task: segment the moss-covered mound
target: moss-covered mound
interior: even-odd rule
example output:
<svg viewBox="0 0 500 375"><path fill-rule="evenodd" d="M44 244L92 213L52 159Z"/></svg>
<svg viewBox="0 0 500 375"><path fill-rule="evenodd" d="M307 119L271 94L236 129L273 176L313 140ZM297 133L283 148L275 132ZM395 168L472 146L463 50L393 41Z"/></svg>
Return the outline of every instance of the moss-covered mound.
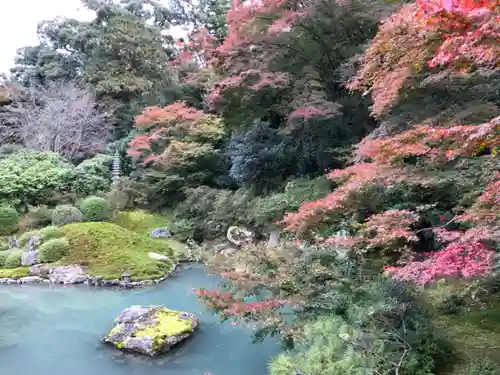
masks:
<svg viewBox="0 0 500 375"><path fill-rule="evenodd" d="M161 227L167 227L171 224L168 218L160 215L155 214L140 210L136 211L132 211L120 212L113 220L114 223L122 227L140 234L149 236L154 229Z"/></svg>
<svg viewBox="0 0 500 375"><path fill-rule="evenodd" d="M0 269L0 278L18 279L29 275L28 270L29 272L29 267L17 267L19 268L4 269Z"/></svg>
<svg viewBox="0 0 500 375"><path fill-rule="evenodd" d="M113 328L103 340L106 343L113 344L116 348L134 351L146 355L153 356L168 351L175 345L189 337L199 325L199 321L196 316L190 313L176 311L160 306L150 306L144 307L138 306L134 306L124 310L116 320Z"/></svg>
<svg viewBox="0 0 500 375"><path fill-rule="evenodd" d="M152 231L157 228L166 227L171 227L171 219L168 217L139 210L137 211L120 212L113 220L113 222L122 227L143 235L150 236ZM181 256L185 253L185 246L180 242L172 238L163 238L162 240L168 243L168 244L174 251L176 255Z"/></svg>
<svg viewBox="0 0 500 375"><path fill-rule="evenodd" d="M159 262L148 257L148 251L166 255L172 259L173 251L164 241L156 240L126 229L116 224L103 222L70 223L63 227L65 237L70 245L69 254L63 257L59 263L66 264L78 264L88 268L88 274L95 276L101 276L107 279L119 279L125 271L129 272L134 280L141 280L158 278L164 276L173 266L168 262Z"/></svg>

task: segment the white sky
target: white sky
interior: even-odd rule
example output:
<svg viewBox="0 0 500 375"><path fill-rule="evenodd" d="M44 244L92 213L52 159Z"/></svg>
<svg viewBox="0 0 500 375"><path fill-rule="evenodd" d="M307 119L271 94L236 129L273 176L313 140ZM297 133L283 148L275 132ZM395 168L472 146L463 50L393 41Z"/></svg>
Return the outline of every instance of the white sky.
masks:
<svg viewBox="0 0 500 375"><path fill-rule="evenodd" d="M37 45L38 41L36 33L37 25L40 21L47 20L59 16L74 18L81 20L91 20L94 14L84 8L79 0L0 0L0 73L7 73L12 66L15 55L18 48L29 45ZM177 38L177 32L172 32Z"/></svg>

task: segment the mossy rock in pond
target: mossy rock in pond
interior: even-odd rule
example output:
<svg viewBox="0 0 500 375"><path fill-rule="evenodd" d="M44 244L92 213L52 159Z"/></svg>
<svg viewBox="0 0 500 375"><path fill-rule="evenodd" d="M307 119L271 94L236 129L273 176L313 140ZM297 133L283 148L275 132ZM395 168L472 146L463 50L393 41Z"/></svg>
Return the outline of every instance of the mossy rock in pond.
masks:
<svg viewBox="0 0 500 375"><path fill-rule="evenodd" d="M173 251L167 243L150 238L124 228L112 223L102 222L71 223L63 227L65 237L70 245L69 253L57 263L64 264L78 264L86 268L89 275L100 276L106 279L120 279L124 272L129 272L133 280L139 280L156 279L162 277L171 270L173 264L169 262L162 262L151 259L148 255L149 251L165 255L174 260Z"/></svg>
<svg viewBox="0 0 500 375"><path fill-rule="evenodd" d="M172 310L162 306L132 306L122 311L120 315L115 321L115 325L103 340L104 343L110 344L121 350L125 350L135 352L149 356L154 356L168 351L177 344L191 336L195 330L199 327L199 320L194 314Z"/></svg>

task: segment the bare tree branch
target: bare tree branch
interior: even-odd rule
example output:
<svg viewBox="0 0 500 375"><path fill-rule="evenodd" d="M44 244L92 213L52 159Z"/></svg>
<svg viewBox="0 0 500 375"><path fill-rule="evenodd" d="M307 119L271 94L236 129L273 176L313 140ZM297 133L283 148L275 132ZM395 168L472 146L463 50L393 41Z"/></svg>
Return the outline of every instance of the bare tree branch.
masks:
<svg viewBox="0 0 500 375"><path fill-rule="evenodd" d="M18 112L21 120L20 136L25 146L29 149L41 151L49 151L56 152L71 160L86 154L98 152L104 148L110 129L108 117L98 106L93 95L71 83L54 84L47 88L30 88L27 102L16 102L17 106L11 110Z"/></svg>

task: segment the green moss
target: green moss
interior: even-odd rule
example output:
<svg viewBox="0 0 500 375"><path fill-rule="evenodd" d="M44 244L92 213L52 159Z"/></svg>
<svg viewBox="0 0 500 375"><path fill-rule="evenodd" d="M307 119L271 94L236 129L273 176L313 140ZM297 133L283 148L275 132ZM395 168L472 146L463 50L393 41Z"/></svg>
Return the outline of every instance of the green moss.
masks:
<svg viewBox="0 0 500 375"><path fill-rule="evenodd" d="M28 270L29 272L29 267L17 267L19 268L5 269L0 269L0 278L7 278L16 279L27 276L29 275Z"/></svg>
<svg viewBox="0 0 500 375"><path fill-rule="evenodd" d="M137 211L132 211L120 212L113 220L114 223L122 227L146 236L150 236L152 231L157 228L164 227L171 227L171 217L151 213L139 210ZM174 239L170 238L168 239L157 239L163 241L164 241L173 249L175 254L179 256L185 252L185 248L184 244Z"/></svg>
<svg viewBox="0 0 500 375"><path fill-rule="evenodd" d="M152 337L153 341L153 348L156 350L164 346L165 340L168 336L179 335L185 333L193 332L193 326L191 320L180 319L180 311L171 310L164 308L159 308L155 314L155 318L159 321L156 325L149 326L134 333L134 337Z"/></svg>
<svg viewBox="0 0 500 375"><path fill-rule="evenodd" d="M440 373L439 375L457 374L475 360L479 360L488 357L500 365L500 322L500 301L491 304L484 309L479 309L454 315L442 316L436 316L435 320L437 328L444 333L456 351L455 358L449 360L449 364L454 364L454 367L449 366L446 372Z"/></svg>
<svg viewBox="0 0 500 375"><path fill-rule="evenodd" d="M92 275L98 275L108 279L119 279L124 271L128 271L134 280L139 280L159 278L169 271L172 265L167 262L158 262L148 257L148 252L153 252L173 257L173 250L163 241L156 240L124 228L113 223L99 222L69 224L63 227L65 235L70 244L70 253L59 261L65 264L78 264L88 267L88 272Z"/></svg>
<svg viewBox="0 0 500 375"><path fill-rule="evenodd" d="M114 223L122 227L127 229L138 233L144 235L150 235L152 230L161 227L168 227L170 223L166 217L139 210L137 211L132 211L120 212L113 220Z"/></svg>

